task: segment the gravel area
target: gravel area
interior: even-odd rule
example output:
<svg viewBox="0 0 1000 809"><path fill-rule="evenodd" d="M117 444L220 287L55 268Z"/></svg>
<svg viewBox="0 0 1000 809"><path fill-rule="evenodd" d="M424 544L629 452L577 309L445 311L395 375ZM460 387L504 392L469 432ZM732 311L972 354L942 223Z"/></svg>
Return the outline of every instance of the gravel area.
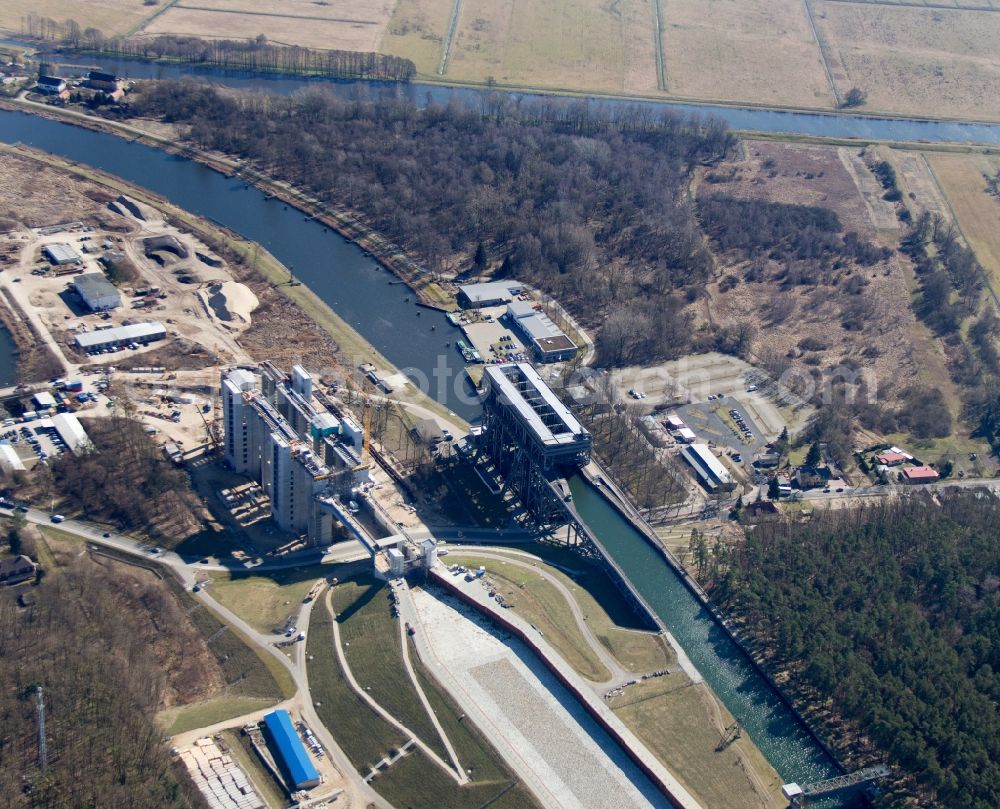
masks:
<svg viewBox="0 0 1000 809"><path fill-rule="evenodd" d="M440 679L512 767L547 806L586 809L624 809L628 807L670 807L667 801L524 644L489 625L482 617L438 592L414 591L414 601L432 655L431 666Z"/></svg>

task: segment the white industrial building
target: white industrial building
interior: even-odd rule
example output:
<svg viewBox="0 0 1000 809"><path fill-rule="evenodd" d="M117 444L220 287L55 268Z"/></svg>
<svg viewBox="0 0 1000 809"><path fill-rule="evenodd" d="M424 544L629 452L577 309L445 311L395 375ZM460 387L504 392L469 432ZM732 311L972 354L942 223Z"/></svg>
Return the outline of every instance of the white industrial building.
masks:
<svg viewBox="0 0 1000 809"><path fill-rule="evenodd" d="M88 436L76 415L69 413L60 413L51 417L51 423L69 450L75 452L88 448L92 445Z"/></svg>
<svg viewBox="0 0 1000 809"><path fill-rule="evenodd" d="M553 362L571 359L577 351L577 347L567 335L543 312L535 309L535 305L528 301L511 301L507 307L507 314L511 324L533 351L537 359L542 362Z"/></svg>
<svg viewBox="0 0 1000 809"><path fill-rule="evenodd" d="M103 349L129 345L133 343L143 345L166 338L166 330L161 322L155 322L140 323L78 334L75 339L78 349L88 353Z"/></svg>
<svg viewBox="0 0 1000 809"><path fill-rule="evenodd" d="M115 286L101 273L88 273L76 277L72 283L74 289L90 311L97 312L110 310L121 306L121 295Z"/></svg>
<svg viewBox="0 0 1000 809"><path fill-rule="evenodd" d="M33 395L32 398L36 406L36 410L48 410L57 406L56 398L48 391L42 391Z"/></svg>
<svg viewBox="0 0 1000 809"><path fill-rule="evenodd" d="M67 244L63 243L53 243L43 246L43 253L52 264L61 265L73 264L81 260L81 256Z"/></svg>
<svg viewBox="0 0 1000 809"><path fill-rule="evenodd" d="M0 470L7 474L17 471L25 471L25 465L13 446L7 440L0 442Z"/></svg>
<svg viewBox="0 0 1000 809"><path fill-rule="evenodd" d="M367 468L362 466L358 451L361 447L361 431L345 430L345 421L337 418L314 396L312 378L301 366L295 366L290 378L269 363L262 363L259 374L242 368L223 373L221 380L225 459L234 470L258 480L270 499L272 516L281 529L307 535L313 544L324 546L334 542L334 530L337 523L348 524L334 486L346 484L347 489L367 479Z"/></svg>
<svg viewBox="0 0 1000 809"><path fill-rule="evenodd" d="M714 491L720 488L727 489L731 487L732 479L725 467L706 444L695 443L687 446L681 451L681 455L693 469L707 490Z"/></svg>
<svg viewBox="0 0 1000 809"><path fill-rule="evenodd" d="M463 285L459 287L458 299L460 304L468 308L488 307L502 305L511 301L524 290L524 285L516 281L500 281Z"/></svg>

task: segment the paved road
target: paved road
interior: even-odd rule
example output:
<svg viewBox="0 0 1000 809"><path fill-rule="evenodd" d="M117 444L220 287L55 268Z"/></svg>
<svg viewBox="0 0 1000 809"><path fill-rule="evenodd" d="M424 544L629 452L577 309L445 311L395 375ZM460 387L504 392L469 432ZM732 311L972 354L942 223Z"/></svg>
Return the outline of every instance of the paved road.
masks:
<svg viewBox="0 0 1000 809"><path fill-rule="evenodd" d="M297 690L292 701L323 745L352 792L350 805L359 807L373 804L381 809L392 809L391 804L376 793L358 774L316 712L310 695L305 660L305 643L298 643L293 648L293 660L289 660L282 651L273 645L276 638L273 634L260 632L213 598L205 589L191 595L226 623L235 628L261 651L272 656L291 674ZM142 545L130 537L105 531L100 527L77 520L66 520L57 526L59 530L84 539L91 543L163 565L175 573L186 589L192 590L198 571L231 569L217 564L190 564L173 552L152 553L152 545ZM50 513L32 508L23 514L29 523L52 526ZM308 564L302 557L285 559L259 566L263 570L285 568ZM298 628L308 633L308 623L315 600L301 609ZM240 717L224 724L229 727L242 725ZM10 516L11 509L0 509L0 514ZM369 558L365 551L361 558Z"/></svg>

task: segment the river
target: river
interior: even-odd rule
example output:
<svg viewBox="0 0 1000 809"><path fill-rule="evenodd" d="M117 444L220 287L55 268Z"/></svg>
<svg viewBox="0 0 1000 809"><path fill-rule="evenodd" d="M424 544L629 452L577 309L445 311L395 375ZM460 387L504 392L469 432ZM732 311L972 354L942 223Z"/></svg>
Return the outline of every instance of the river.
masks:
<svg viewBox="0 0 1000 809"><path fill-rule="evenodd" d="M634 101L609 98L592 98L587 101L594 109L610 110L633 105L694 115L712 115L725 121L735 130L752 132L910 142L1000 144L1000 123L971 122L889 117L856 113L827 113L649 100ZM257 73L219 68L88 55L50 54L53 61L99 67L130 79L194 77L235 88L261 90L286 94L308 87L323 86L344 97L365 98L380 96L405 97L422 106L429 99L442 104L455 100L478 106L487 92L485 88L455 87L432 84L333 79ZM579 102L580 97L551 93L509 92L514 100L543 98Z"/></svg>
<svg viewBox="0 0 1000 809"><path fill-rule="evenodd" d="M0 142L22 142L107 171L156 192L185 209L209 216L240 234L261 243L392 362L435 380L435 368L448 384L429 390L432 395L469 420L478 416L478 405L459 396L456 380L463 363L454 348L444 345L460 336L439 313L416 307L407 288L391 282L395 279L357 247L322 225L237 180L229 179L193 161L109 135L18 112L0 111ZM578 510L662 618L730 711L735 715L771 763L785 779L803 782L833 774L832 764L737 649L659 555L601 498L576 479L572 485Z"/></svg>

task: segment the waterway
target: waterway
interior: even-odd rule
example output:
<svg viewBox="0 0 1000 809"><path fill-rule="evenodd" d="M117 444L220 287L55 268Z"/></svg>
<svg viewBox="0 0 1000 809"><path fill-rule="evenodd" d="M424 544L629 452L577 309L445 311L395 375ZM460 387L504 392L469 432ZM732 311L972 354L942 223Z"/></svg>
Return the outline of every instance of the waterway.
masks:
<svg viewBox="0 0 1000 809"><path fill-rule="evenodd" d="M638 106L660 111L667 110L687 115L710 115L722 119L734 129L742 131L870 140L940 143L1000 144L1000 124L875 116L860 114L823 113L649 100L634 101L610 98L590 98L587 102L594 109L611 111L628 106ZM308 87L323 86L346 98L373 98L381 96L407 98L421 106L432 101L444 105L453 100L478 106L488 91L484 88L456 87L418 83L347 80L255 73L220 68L99 56L51 54L53 61L99 67L131 79L193 77L235 88L261 90L285 94ZM508 92L514 100L549 99L579 102L582 98L549 93Z"/></svg>
<svg viewBox="0 0 1000 809"><path fill-rule="evenodd" d="M435 383L428 392L467 419L475 419L479 405L457 394L462 385L455 383L462 363L452 344L460 335L439 313L416 307L407 288L397 284L374 260L342 237L238 180L230 179L193 161L112 136L21 113L0 111L0 142L22 142L107 171L156 192L185 209L208 216L248 238L258 240L393 363ZM626 521L579 479L572 483L576 508L671 630L723 702L736 717L779 773L786 779L806 782L834 774L833 765L736 647L662 559Z"/></svg>
<svg viewBox="0 0 1000 809"><path fill-rule="evenodd" d="M464 377L462 359L453 344L464 336L438 312L417 306L412 292L362 250L336 232L240 180L231 179L192 160L102 133L19 112L0 111L0 142L20 142L112 173L157 193L184 209L210 218L264 246L380 352L432 396L468 421L479 416L479 406ZM364 356L350 358L354 367L373 358Z"/></svg>
<svg viewBox="0 0 1000 809"><path fill-rule="evenodd" d="M16 378L17 348L12 337L7 329L0 323L0 387L6 387L16 383Z"/></svg>
<svg viewBox="0 0 1000 809"><path fill-rule="evenodd" d="M839 775L838 769L727 634L645 538L598 492L580 475L569 480L575 509L654 610L664 621L675 638L712 688L786 782L808 783Z"/></svg>

